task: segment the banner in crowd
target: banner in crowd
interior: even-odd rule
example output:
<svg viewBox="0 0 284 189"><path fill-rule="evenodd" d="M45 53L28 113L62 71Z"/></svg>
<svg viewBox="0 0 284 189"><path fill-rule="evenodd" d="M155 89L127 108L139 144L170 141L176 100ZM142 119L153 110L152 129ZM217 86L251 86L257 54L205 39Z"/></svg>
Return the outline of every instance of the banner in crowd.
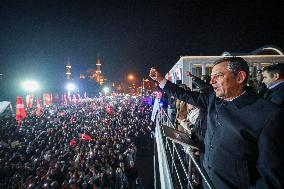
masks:
<svg viewBox="0 0 284 189"><path fill-rule="evenodd" d="M40 116L42 111L42 108L39 97L36 101L37 102L37 106L36 115L39 116Z"/></svg>
<svg viewBox="0 0 284 189"><path fill-rule="evenodd" d="M44 93L43 96L43 102L44 106L50 106L52 102L52 95L48 93Z"/></svg>
<svg viewBox="0 0 284 189"><path fill-rule="evenodd" d="M72 102L75 103L77 103L77 99L75 94L73 94Z"/></svg>
<svg viewBox="0 0 284 189"><path fill-rule="evenodd" d="M32 108L33 106L33 102L34 96L32 95L27 95L26 98L26 104L27 108Z"/></svg>
<svg viewBox="0 0 284 189"><path fill-rule="evenodd" d="M24 102L21 96L18 96L16 102L16 120L18 121L26 118L27 116L26 117L26 112L24 106Z"/></svg>

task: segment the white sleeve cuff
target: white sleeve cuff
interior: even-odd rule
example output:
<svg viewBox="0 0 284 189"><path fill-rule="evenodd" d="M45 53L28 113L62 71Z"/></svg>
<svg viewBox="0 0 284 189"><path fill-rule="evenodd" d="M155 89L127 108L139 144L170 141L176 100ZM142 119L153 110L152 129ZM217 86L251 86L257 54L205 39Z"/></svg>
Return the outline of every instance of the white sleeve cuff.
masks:
<svg viewBox="0 0 284 189"><path fill-rule="evenodd" d="M164 88L167 82L166 78L165 80L164 78L159 84L159 86L162 90Z"/></svg>

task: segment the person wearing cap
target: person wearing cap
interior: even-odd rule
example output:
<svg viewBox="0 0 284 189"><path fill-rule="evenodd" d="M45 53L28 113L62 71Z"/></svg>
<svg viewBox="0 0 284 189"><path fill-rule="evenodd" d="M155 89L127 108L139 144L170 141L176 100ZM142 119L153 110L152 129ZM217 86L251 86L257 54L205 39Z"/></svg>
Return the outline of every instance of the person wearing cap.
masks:
<svg viewBox="0 0 284 189"><path fill-rule="evenodd" d="M206 172L215 188L228 189L253 188L261 189L284 188L284 142L281 140L284 136L284 126L283 128L284 117L283 110L272 103L261 98L250 89L245 86L249 75L249 68L247 63L242 57L225 57L216 61L212 69L211 78L210 82L214 90L209 94L204 94L192 91L187 91L168 81L154 68L151 68L149 76L154 80L158 82L163 91L190 104L191 104L202 110L207 110L207 128L204 140L205 151L204 155L203 166ZM204 183L205 188L208 186Z"/></svg>

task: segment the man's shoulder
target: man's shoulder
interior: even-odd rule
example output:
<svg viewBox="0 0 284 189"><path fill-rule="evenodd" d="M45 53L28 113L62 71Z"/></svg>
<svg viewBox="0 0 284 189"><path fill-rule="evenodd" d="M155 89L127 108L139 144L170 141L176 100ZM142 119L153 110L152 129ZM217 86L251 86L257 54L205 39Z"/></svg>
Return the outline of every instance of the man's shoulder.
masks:
<svg viewBox="0 0 284 189"><path fill-rule="evenodd" d="M279 107L279 106L272 102L268 100L262 98L258 98L258 100L256 102L256 107L258 112L261 112L262 115L271 115L282 114L284 117L284 112L282 108Z"/></svg>
<svg viewBox="0 0 284 189"><path fill-rule="evenodd" d="M281 83L277 86L275 88L271 89L271 93L272 97L274 95L284 96L284 82L282 83Z"/></svg>
<svg viewBox="0 0 284 189"><path fill-rule="evenodd" d="M257 112L267 112L271 111L274 112L281 111L281 109L279 107L268 100L264 99L259 96L254 92L250 90L248 90L245 95L241 96L238 100L237 98L235 104L238 105L240 107L247 107L250 109L252 109Z"/></svg>

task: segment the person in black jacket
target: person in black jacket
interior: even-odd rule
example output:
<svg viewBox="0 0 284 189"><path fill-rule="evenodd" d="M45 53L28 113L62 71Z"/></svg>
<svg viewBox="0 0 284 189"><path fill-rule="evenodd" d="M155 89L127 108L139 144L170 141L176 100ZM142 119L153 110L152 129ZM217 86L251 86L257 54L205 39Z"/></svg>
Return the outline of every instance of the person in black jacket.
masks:
<svg viewBox="0 0 284 189"><path fill-rule="evenodd" d="M281 64L273 64L263 68L262 74L263 78L263 83L266 85L267 89L266 93L264 93L264 98L283 108L284 108L284 65L283 63Z"/></svg>
<svg viewBox="0 0 284 189"><path fill-rule="evenodd" d="M207 110L207 128L204 140L205 150L203 166L214 186L218 189L228 189L255 188L259 189L284 188L284 143L281 141L284 136L284 126L283 128L284 116L283 111L278 107L272 103L259 97L251 90L245 87L248 79L249 69L247 62L242 57L225 57L216 61L212 69L211 78L210 82L214 90L211 94L203 94L192 91L186 91L180 88L163 78L155 68L151 68L149 76L154 80L158 81L165 92L199 108L202 110ZM203 187L208 187L205 183Z"/></svg>

